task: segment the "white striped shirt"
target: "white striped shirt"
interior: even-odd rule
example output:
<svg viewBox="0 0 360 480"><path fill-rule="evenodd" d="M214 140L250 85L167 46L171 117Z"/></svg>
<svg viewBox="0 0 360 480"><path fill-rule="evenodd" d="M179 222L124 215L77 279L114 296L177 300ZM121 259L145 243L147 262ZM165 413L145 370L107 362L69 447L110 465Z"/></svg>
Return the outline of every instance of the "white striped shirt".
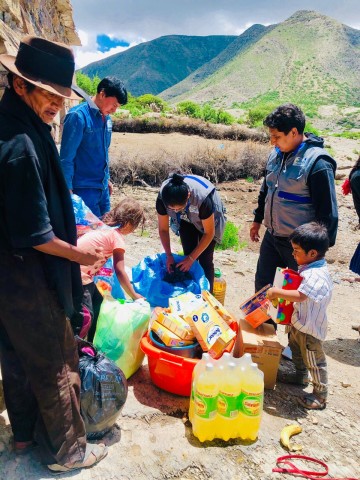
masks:
<svg viewBox="0 0 360 480"><path fill-rule="evenodd" d="M328 325L326 310L331 299L333 287L333 283L330 276L325 259L322 259L299 267L299 272L303 279L298 289L302 293L308 297L304 302L294 302L294 311L291 319L291 323L297 330L310 335L323 341L326 337Z"/></svg>

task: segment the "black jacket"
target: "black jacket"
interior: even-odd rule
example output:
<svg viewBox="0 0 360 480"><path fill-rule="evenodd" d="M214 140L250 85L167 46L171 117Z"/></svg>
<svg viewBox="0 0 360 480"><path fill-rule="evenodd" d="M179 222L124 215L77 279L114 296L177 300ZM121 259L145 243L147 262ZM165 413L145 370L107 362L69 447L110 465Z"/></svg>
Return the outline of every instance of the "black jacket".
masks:
<svg viewBox="0 0 360 480"><path fill-rule="evenodd" d="M66 313L70 318L79 307L79 303L82 297L82 285L79 265L66 259L39 252L32 247L46 243L55 236L71 244L76 245L76 226L71 198L62 171L56 146L51 136L50 129L30 107L12 90L6 90L0 104L0 252L21 255L39 255L43 260L50 288L56 291L58 298Z"/></svg>
<svg viewBox="0 0 360 480"><path fill-rule="evenodd" d="M336 166L335 161L329 156L324 157L320 156L314 165L308 177L308 186L311 198L311 201L315 211L315 216L314 220L322 223L326 225L329 233L330 246L334 246L336 238L338 225L338 215L336 203L333 199L335 195L335 185L334 181ZM258 198L258 206L254 211L254 222L262 223L264 216L265 204L267 197L267 185L265 176ZM311 145L323 148L324 142L322 138L318 137L311 133L305 133L307 140Z"/></svg>

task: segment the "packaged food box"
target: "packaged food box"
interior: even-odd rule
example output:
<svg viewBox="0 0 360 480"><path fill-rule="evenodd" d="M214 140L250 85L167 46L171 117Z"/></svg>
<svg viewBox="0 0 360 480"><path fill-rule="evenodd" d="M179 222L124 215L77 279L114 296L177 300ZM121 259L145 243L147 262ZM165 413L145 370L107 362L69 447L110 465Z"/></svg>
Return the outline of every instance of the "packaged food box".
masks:
<svg viewBox="0 0 360 480"><path fill-rule="evenodd" d="M241 356L245 353L250 353L252 357L253 362L257 363L258 367L264 374L264 384L266 389L272 389L275 387L278 368L283 348L279 342L273 325L264 323L255 329L247 323L244 319L240 319L239 326L239 330L237 340L237 344L234 348L234 356Z"/></svg>
<svg viewBox="0 0 360 480"><path fill-rule="evenodd" d="M256 328L271 318L268 313L268 310L270 302L267 298L267 291L271 286L271 284L268 284L240 305L240 309L245 320L254 328Z"/></svg>
<svg viewBox="0 0 360 480"><path fill-rule="evenodd" d="M166 311L160 307L156 307L153 312L152 319L163 325L172 332L180 338L186 340L194 340L195 336L189 324L183 319L178 315Z"/></svg>
<svg viewBox="0 0 360 480"><path fill-rule="evenodd" d="M191 292L187 292L176 297L169 298L169 306L172 313L185 317L189 313L201 307L204 303L202 296L199 294L195 294Z"/></svg>
<svg viewBox="0 0 360 480"><path fill-rule="evenodd" d="M202 295L203 299L211 305L216 311L226 322L228 324L232 323L235 319L234 318L226 309L221 302L220 302L208 291L204 290L203 292L202 290Z"/></svg>
<svg viewBox="0 0 360 480"><path fill-rule="evenodd" d="M151 330L157 334L157 335L162 341L166 346L172 346L177 347L189 345L193 344L193 341L189 340L184 340L179 337L168 329L163 325L154 320L151 326Z"/></svg>
<svg viewBox="0 0 360 480"><path fill-rule="evenodd" d="M196 337L203 350L208 352L213 358L218 358L222 353L226 347L236 335L234 332L220 316L207 302L202 307L194 311L185 318L192 327Z"/></svg>
<svg viewBox="0 0 360 480"><path fill-rule="evenodd" d="M303 280L299 273L291 269L277 267L274 279L273 286L279 288L287 290L297 290ZM290 324L292 315L294 310L293 302L289 302L279 298L277 302L269 302L267 314L276 322L285 325Z"/></svg>

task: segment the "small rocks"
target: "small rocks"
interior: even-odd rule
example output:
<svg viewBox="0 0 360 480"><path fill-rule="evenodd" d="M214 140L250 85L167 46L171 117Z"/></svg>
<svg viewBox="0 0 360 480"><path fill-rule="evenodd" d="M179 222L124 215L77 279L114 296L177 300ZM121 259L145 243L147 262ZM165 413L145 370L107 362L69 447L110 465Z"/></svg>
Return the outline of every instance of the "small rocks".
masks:
<svg viewBox="0 0 360 480"><path fill-rule="evenodd" d="M341 384L342 387L347 388L352 386L351 383L344 381L342 381Z"/></svg>

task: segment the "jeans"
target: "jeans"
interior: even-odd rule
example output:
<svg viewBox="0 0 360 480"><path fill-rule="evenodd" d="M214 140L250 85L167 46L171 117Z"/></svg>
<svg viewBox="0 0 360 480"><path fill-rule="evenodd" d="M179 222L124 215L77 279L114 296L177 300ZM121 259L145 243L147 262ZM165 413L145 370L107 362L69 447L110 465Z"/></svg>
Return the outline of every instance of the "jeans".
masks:
<svg viewBox="0 0 360 480"><path fill-rule="evenodd" d="M184 255L189 255L196 247L201 239L203 234L192 224L188 222L181 220L179 232L182 246L183 247ZM202 267L204 271L205 276L208 280L210 284L210 292L214 291L213 290L214 276L214 269L213 256L216 243L214 239L197 259Z"/></svg>
<svg viewBox="0 0 360 480"><path fill-rule="evenodd" d="M95 215L99 218L109 211L110 211L110 196L108 186L102 190L94 188L74 188L73 193L81 197L84 202L92 212Z"/></svg>
<svg viewBox="0 0 360 480"><path fill-rule="evenodd" d="M8 254L0 254L0 359L5 400L15 441L29 441L35 438L41 449L42 460L47 464L83 461L85 452L86 440L84 423L80 414L80 385L78 352L71 325L59 303L56 293L49 288L41 256L37 255L19 257Z"/></svg>

